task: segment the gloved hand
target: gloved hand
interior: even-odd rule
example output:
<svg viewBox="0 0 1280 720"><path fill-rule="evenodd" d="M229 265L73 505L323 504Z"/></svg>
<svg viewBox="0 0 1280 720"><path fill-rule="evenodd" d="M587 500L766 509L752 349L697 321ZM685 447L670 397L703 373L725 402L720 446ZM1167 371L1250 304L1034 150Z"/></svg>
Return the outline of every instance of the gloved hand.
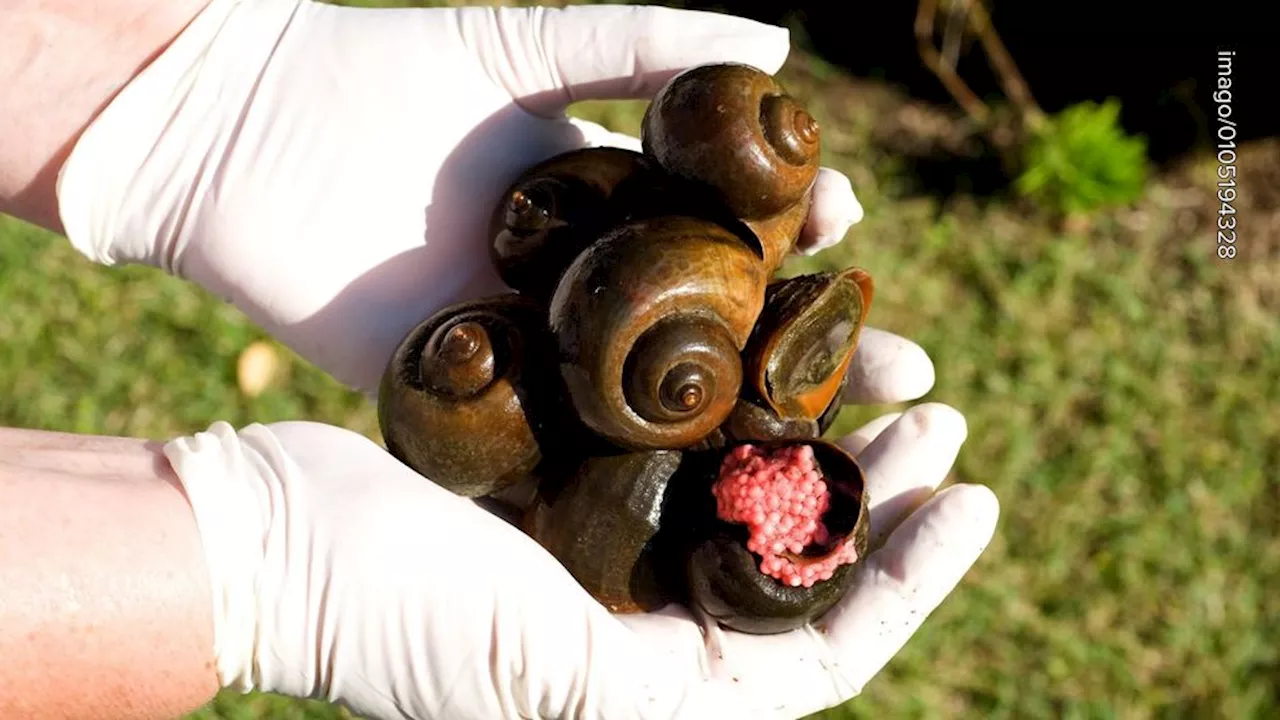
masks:
<svg viewBox="0 0 1280 720"><path fill-rule="evenodd" d="M412 327L445 304L504 290L488 258L487 223L498 197L519 172L551 155L584 146L617 145L638 149L638 141L563 116L567 104L584 99L649 98L674 73L696 64L736 60L776 73L789 51L787 30L725 15L650 7L595 6L566 9L361 9L324 5L305 0L213 0L176 40L114 99L78 141L59 176L58 199L65 232L77 248L98 263L146 263L193 281L233 304L304 357L353 387L372 392L394 347ZM845 176L824 168L801 244L811 252L838 241L863 213Z"/></svg>
<svg viewBox="0 0 1280 720"><path fill-rule="evenodd" d="M750 636L701 624L679 605L651 614L613 616L591 598L550 554L510 524L418 476L360 434L306 421L250 426L237 433L224 422L164 448L192 503L215 589L216 668L224 686L331 699L369 717L444 720L554 718L623 720L797 718L854 697L903 645L979 556L993 533L999 507L992 493L981 485L955 485L936 493L967 434L963 417L945 405L925 404L873 422L843 441L865 465L871 502L871 547L846 598L813 625L782 635Z"/></svg>

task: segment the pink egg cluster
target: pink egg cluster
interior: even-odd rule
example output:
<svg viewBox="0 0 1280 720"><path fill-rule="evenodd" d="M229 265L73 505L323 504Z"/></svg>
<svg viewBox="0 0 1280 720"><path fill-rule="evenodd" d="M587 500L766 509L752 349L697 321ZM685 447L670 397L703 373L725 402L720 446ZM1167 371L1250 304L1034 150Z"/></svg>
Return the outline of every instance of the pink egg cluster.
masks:
<svg viewBox="0 0 1280 720"><path fill-rule="evenodd" d="M830 579L838 566L856 561L857 552L852 542L846 542L834 551L820 558L791 559L786 555L797 556L809 545L828 542L828 530L821 520L830 503L830 494L815 460L812 448L806 445L784 447L769 453L753 445L741 445L733 449L724 459L713 492L717 500L717 516L726 521L746 525L750 533L747 549L761 557L760 571L792 587L810 587L820 581Z"/></svg>

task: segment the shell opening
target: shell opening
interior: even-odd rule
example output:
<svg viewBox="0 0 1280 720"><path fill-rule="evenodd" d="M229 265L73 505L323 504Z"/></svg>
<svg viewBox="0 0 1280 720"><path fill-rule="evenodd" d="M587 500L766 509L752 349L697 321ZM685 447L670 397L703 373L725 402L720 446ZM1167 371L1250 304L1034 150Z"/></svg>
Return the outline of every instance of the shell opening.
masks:
<svg viewBox="0 0 1280 720"><path fill-rule="evenodd" d="M843 506L843 498L831 492L810 446L805 444L785 446L770 452L749 444L736 446L723 460L717 480L712 489L717 502L717 517L727 522L745 525L750 533L746 548L760 558L759 571L791 587L808 587L831 578L839 566L857 561L858 553L852 537L840 541L842 528L829 527L824 518L837 502Z"/></svg>

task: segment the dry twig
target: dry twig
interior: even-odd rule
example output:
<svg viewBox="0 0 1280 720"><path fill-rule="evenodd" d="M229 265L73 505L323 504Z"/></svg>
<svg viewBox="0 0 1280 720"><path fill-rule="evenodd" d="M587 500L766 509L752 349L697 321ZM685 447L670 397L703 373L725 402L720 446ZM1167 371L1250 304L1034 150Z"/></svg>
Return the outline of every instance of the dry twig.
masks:
<svg viewBox="0 0 1280 720"><path fill-rule="evenodd" d="M991 111L958 75L956 69L962 37L965 31L978 38L988 62L1009 99L1018 109L1023 124L1034 129L1044 122L1044 114L1032 96L1026 82L992 25L989 14L980 0L954 0L949 10L942 52L934 47L934 23L939 10L937 0L919 0L915 29L920 56L925 65L935 74L955 100L973 120L985 128L993 120Z"/></svg>

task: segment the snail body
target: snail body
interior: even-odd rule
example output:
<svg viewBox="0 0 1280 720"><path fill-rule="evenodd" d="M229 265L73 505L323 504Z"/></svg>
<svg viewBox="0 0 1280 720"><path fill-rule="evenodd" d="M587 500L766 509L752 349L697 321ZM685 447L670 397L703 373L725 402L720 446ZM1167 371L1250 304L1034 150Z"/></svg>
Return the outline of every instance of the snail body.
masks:
<svg viewBox="0 0 1280 720"><path fill-rule="evenodd" d="M529 478L544 456L539 437L543 424L565 422L556 409L555 391L547 391L560 379L549 359L555 348L546 328L545 311L536 303L515 293L452 305L441 310L414 328L395 350L381 381L378 403L379 424L389 452L417 472L457 494L470 497L486 495Z"/></svg>
<svg viewBox="0 0 1280 720"><path fill-rule="evenodd" d="M624 224L595 242L565 272L549 309L550 327L557 337L562 375L577 413L589 428L625 449L681 448L698 441L722 423L736 403L742 379L741 353L763 305L766 276L756 251L735 234L715 224L693 218L666 216Z"/></svg>

